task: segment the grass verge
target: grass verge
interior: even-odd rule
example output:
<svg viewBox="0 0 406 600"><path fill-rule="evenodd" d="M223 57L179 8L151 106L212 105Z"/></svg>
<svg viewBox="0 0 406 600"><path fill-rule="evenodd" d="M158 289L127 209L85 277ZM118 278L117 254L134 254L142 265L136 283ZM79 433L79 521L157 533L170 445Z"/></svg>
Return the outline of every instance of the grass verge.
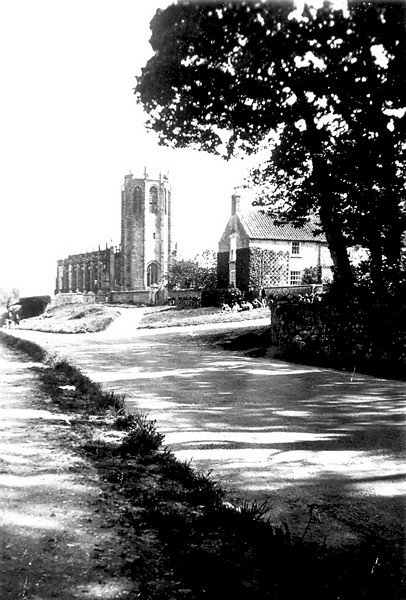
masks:
<svg viewBox="0 0 406 600"><path fill-rule="evenodd" d="M121 314L118 309L98 304L94 305L88 305L79 303L75 304L49 307L44 313L37 317L25 319L21 322L21 328L26 329L51 333L65 333L69 334L82 333L93 333L103 331Z"/></svg>
<svg viewBox="0 0 406 600"><path fill-rule="evenodd" d="M26 329L52 333L64 333L68 334L81 333L93 333L104 331L120 314L120 308L129 311L139 309L125 305L121 306L91 305L78 304L74 304L51 307L38 317L23 320L20 325L22 329ZM139 324L137 328L152 329L169 327L236 322L240 322L263 318L269 318L270 314L267 308L258 309L236 313L227 313L218 308L211 307L205 308L182 309L170 306L145 307Z"/></svg>
<svg viewBox="0 0 406 600"><path fill-rule="evenodd" d="M1 342L44 362L37 369L44 391L70 419L76 451L87 456L97 468L113 494L120 499L116 507L117 519L131 549L123 559L123 571L132 577L139 596L146 600L218 600L228 598L239 600L289 599L304 596L319 600L382 599L399 600L403 598L401 577L402 565L387 552L379 539L353 548L330 549L326 544L318 545L306 543L306 530L299 539L291 539L288 524L274 525L271 519L271 505L230 501L220 484L208 474L196 472L189 463L180 462L164 445L163 437L146 414L125 414L125 398L104 390L64 360L49 356L35 344L0 333Z"/></svg>
<svg viewBox="0 0 406 600"><path fill-rule="evenodd" d="M149 329L166 327L185 326L236 322L241 322L264 318L270 318L270 312L268 308L263 308L239 312L225 312L218 308L212 307L187 309L169 306L165 307L145 308L139 327Z"/></svg>

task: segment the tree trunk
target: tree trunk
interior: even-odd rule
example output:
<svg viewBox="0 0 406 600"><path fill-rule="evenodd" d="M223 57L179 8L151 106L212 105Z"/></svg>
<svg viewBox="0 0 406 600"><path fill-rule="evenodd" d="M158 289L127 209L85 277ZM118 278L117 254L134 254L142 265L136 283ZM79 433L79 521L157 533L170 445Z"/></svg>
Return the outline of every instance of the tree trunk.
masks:
<svg viewBox="0 0 406 600"><path fill-rule="evenodd" d="M320 218L327 241L334 268L334 283L339 286L340 291L343 295L353 290L353 276L346 245L339 221L334 213L334 208L330 205L323 207L320 211Z"/></svg>
<svg viewBox="0 0 406 600"><path fill-rule="evenodd" d="M384 208L381 212L379 220L370 226L371 233L369 237L368 244L371 260L371 278L373 289L380 294L393 294L398 286L400 273L402 236L402 223L398 201L395 193L386 197L379 198L379 202Z"/></svg>

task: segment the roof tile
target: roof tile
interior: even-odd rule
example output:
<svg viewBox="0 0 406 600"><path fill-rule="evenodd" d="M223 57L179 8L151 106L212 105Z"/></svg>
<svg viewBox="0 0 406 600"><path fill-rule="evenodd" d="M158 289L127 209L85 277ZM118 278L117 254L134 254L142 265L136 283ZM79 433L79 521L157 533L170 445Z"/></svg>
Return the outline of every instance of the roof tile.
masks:
<svg viewBox="0 0 406 600"><path fill-rule="evenodd" d="M325 234L314 235L314 229L309 223L301 227L295 227L290 224L280 226L276 225L270 215L257 211L249 211L251 212L238 213L238 217L246 232L249 238L254 239L266 239L296 241L311 241L326 242Z"/></svg>

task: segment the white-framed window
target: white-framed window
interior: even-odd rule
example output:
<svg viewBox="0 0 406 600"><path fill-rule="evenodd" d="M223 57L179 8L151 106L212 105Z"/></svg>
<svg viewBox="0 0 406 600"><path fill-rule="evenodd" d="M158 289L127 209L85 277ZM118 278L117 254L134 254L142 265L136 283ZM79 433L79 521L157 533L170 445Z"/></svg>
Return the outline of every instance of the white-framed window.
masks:
<svg viewBox="0 0 406 600"><path fill-rule="evenodd" d="M300 255L301 247L300 242L298 241L292 241L291 246L291 254L294 255Z"/></svg>
<svg viewBox="0 0 406 600"><path fill-rule="evenodd" d="M293 270L291 271L290 272L290 285L300 285L302 277L302 272L298 270Z"/></svg>
<svg viewBox="0 0 406 600"><path fill-rule="evenodd" d="M230 269L229 274L229 282L230 286L236 286L236 270L234 269Z"/></svg>

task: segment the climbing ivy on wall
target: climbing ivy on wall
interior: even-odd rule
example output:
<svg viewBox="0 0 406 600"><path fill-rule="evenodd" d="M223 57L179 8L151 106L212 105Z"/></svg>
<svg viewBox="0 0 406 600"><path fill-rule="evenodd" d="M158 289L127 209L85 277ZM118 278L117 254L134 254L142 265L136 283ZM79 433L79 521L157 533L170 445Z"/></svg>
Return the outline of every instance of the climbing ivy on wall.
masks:
<svg viewBox="0 0 406 600"><path fill-rule="evenodd" d="M258 289L262 287L281 285L287 285L289 282L289 252L285 251L278 251L256 247L246 248L237 249L236 259L236 287L246 292L250 288ZM218 278L218 288L226 288L229 284L229 252L222 252L218 254L217 270Z"/></svg>
<svg viewBox="0 0 406 600"><path fill-rule="evenodd" d="M220 288L227 288L229 283L229 252L220 252L217 256L217 286Z"/></svg>
<svg viewBox="0 0 406 600"><path fill-rule="evenodd" d="M289 283L289 252L285 251L278 251L256 247L249 248L249 260L250 264L249 273L249 286L255 288L272 286L277 285L285 285Z"/></svg>
<svg viewBox="0 0 406 600"><path fill-rule="evenodd" d="M237 250L236 273L236 285L240 290L247 291L250 286L251 288L250 277L250 248L242 248Z"/></svg>

